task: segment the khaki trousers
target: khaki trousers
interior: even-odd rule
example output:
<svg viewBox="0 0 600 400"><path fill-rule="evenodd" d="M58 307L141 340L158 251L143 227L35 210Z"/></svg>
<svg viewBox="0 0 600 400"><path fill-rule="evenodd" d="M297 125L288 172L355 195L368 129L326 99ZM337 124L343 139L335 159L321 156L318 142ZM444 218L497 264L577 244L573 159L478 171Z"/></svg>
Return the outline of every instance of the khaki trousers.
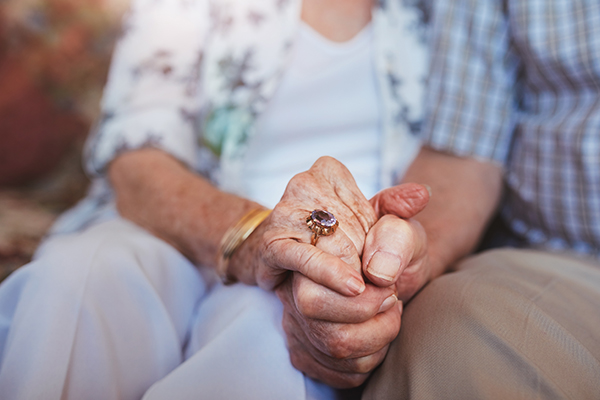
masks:
<svg viewBox="0 0 600 400"><path fill-rule="evenodd" d="M576 258L527 250L500 249L469 258L458 265L455 271L431 282L406 306L399 336L392 344L386 359L368 382L363 395L364 399L600 399L600 265Z"/></svg>

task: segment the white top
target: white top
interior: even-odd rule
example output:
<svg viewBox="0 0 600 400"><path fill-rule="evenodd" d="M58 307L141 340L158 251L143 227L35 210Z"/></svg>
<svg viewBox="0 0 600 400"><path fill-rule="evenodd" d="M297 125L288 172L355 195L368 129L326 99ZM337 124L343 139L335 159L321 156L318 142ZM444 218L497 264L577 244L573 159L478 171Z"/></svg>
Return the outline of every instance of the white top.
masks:
<svg viewBox="0 0 600 400"><path fill-rule="evenodd" d="M368 199L380 189L379 181L382 113L373 59L373 32L370 24L351 40L341 43L329 41L306 24L302 23L295 40L294 50L289 61L289 65L268 107L257 121L257 131L250 141L244 162L243 179L246 185L244 191L247 196L268 207L273 207L280 199L288 182L295 174L307 170L320 156L329 155L346 165L355 178L359 187Z"/></svg>
<svg viewBox="0 0 600 400"><path fill-rule="evenodd" d="M269 207L278 199L288 178L276 179L282 186L273 190L268 173L274 168L283 171L285 166L279 161L263 170L245 171L247 147L258 131L257 122L266 111L285 103L273 100L273 95L281 89L281 78L291 79L296 73L287 73L292 66L298 70L309 61L315 64L328 54L343 65L343 55L334 56L324 48L342 50L348 43L340 45L312 37L308 27L299 35L301 0L288 0L284 6L272 1L262 2L243 0L202 0L191 2L150 2L143 0L133 0L132 12L128 21L128 29L117 45L103 99L103 117L90 137L86 150L86 168L95 177L88 196L58 220L50 234L71 233L115 217L114 194L105 174L108 163L124 151L152 146L169 153L225 191L255 198ZM372 27L363 35L374 37L365 51L371 54L378 87L362 90L354 86L358 79L341 79L344 96L328 100L333 90L316 87L321 94L316 100L327 104L328 118L334 122L333 112L343 104L348 111L337 128L360 115L347 105L351 99L375 92L379 95L375 101L366 101L358 105L360 114L367 114L367 107L380 103L381 144L376 164L367 163L380 171L378 179L362 179L363 166L353 167L345 157L335 154L341 144L335 143L324 151L346 162L359 181L386 187L398 181L418 151L419 143L417 132L423 109L423 90L427 68L427 57L424 20L420 9L404 2L375 2L372 14ZM301 36L302 40L313 44L313 57L299 57L301 64L289 62ZM356 163L358 158L351 156L347 131L343 150ZM317 155L288 175L307 169ZM227 10L225 14L208 12L211 5ZM263 174L265 185L254 185L252 179ZM367 69L371 68L367 58L356 55ZM375 191L359 183L366 195ZM317 122L322 119L307 115L306 120ZM360 157L370 152L366 148L358 151ZM286 125L296 128L298 124L295 120ZM324 63L332 68L337 63Z"/></svg>

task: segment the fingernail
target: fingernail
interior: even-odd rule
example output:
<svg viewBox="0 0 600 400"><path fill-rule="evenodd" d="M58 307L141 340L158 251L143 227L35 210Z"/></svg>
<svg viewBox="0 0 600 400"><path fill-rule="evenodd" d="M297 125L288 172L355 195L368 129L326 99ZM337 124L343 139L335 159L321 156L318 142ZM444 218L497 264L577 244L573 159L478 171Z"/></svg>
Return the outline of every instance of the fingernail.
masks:
<svg viewBox="0 0 600 400"><path fill-rule="evenodd" d="M347 281L347 285L351 292L356 295L361 294L365 289L365 283L360 280L354 277L352 277Z"/></svg>
<svg viewBox="0 0 600 400"><path fill-rule="evenodd" d="M384 301L381 305L378 311L379 314L388 310L395 305L398 300L396 296L392 295L387 298Z"/></svg>
<svg viewBox="0 0 600 400"><path fill-rule="evenodd" d="M420 184L423 186L427 189L430 199L432 196L432 190L430 186L426 184Z"/></svg>
<svg viewBox="0 0 600 400"><path fill-rule="evenodd" d="M372 275L390 282L392 282L397 274L400 267L400 259L396 256L386 252L378 251L372 257L366 270Z"/></svg>
<svg viewBox="0 0 600 400"><path fill-rule="evenodd" d="M403 303L400 299L400 301L398 301L398 308L401 314L403 311Z"/></svg>

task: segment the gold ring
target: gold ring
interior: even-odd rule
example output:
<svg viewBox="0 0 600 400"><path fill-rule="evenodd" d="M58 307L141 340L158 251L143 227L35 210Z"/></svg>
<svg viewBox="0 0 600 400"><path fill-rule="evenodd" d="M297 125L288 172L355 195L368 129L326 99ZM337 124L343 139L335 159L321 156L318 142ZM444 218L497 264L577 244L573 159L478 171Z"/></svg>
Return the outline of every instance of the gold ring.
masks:
<svg viewBox="0 0 600 400"><path fill-rule="evenodd" d="M339 223L333 214L327 211L323 210L313 210L309 215L306 222L309 228L313 233L311 240L311 245L316 245L317 241L320 236L328 236L333 234L336 230L339 225Z"/></svg>

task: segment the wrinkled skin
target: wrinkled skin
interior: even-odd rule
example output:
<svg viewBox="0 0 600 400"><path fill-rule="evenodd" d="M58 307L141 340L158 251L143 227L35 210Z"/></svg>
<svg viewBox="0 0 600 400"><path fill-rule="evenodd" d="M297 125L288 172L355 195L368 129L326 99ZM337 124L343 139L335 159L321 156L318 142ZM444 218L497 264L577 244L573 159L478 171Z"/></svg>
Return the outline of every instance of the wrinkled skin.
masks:
<svg viewBox="0 0 600 400"><path fill-rule="evenodd" d="M409 219L425 207L430 197L426 187L415 184L405 184L382 191L369 201L362 195L348 170L333 158L323 157L316 162L311 169L294 177L290 182L279 204L236 255L240 260L255 260L252 264L253 275L260 286L268 289L275 288L284 306L283 326L287 336L291 360L295 367L312 377L339 388L352 387L361 384L384 358L389 344L399 333L403 302L413 296L428 279L425 233L419 223ZM320 238L316 246L310 245L311 233L304 222L310 211L317 208L331 211L341 223L334 235ZM352 287L351 280L360 280L361 288Z"/></svg>
<svg viewBox="0 0 600 400"><path fill-rule="evenodd" d="M354 296L362 292L365 287L361 272L361 257L367 233L377 220L375 211L356 185L349 171L335 159L328 157L322 157L307 171L299 174L291 179L280 202L276 206L270 215L244 243L231 259L230 272L243 282L250 283L254 280L262 288L273 289L284 281L289 271L296 271L315 282L347 296ZM311 245L311 233L306 224L306 219L313 209L322 209L333 213L340 222L340 226L332 236L320 237L316 247Z"/></svg>

